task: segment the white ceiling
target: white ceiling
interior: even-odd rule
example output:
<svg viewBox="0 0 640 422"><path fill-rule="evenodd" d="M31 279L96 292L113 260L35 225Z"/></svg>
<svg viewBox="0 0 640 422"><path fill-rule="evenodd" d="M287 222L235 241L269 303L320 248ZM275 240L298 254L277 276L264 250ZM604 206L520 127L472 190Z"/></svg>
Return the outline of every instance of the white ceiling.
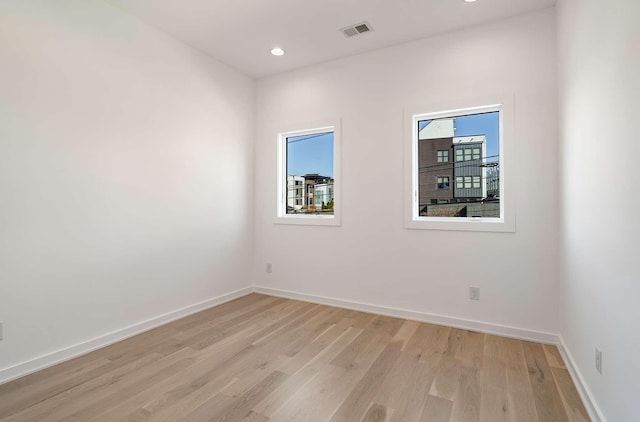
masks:
<svg viewBox="0 0 640 422"><path fill-rule="evenodd" d="M176 38L210 55L248 75L257 78L292 69L364 52L441 33L552 6L556 0L478 0L474 3L467 3L462 0L106 0L113 4L172 35ZM347 39L338 29L367 20L375 31ZM274 45L286 49L287 55L275 58L269 52Z"/></svg>

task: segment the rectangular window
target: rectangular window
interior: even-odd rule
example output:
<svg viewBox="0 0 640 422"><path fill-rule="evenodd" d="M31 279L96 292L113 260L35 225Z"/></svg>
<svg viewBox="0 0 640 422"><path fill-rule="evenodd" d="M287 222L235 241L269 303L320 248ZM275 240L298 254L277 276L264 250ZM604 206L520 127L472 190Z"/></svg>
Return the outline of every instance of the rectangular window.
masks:
<svg viewBox="0 0 640 422"><path fill-rule="evenodd" d="M437 180L437 188L441 190L445 190L449 189L450 180L449 177L438 177Z"/></svg>
<svg viewBox="0 0 640 422"><path fill-rule="evenodd" d="M405 223L406 228L419 228L451 230L498 231L515 231L515 221L513 209L505 206L504 189L511 182L505 182L504 172L505 158L504 151L513 149L505 146L505 131L512 140L512 123L505 128L505 110L509 110L511 122L512 105L507 100L503 104L425 113L411 113L411 129L407 138L411 148L405 148L407 178L411 183L406 192L407 205ZM449 150L453 150L453 162L448 163Z"/></svg>
<svg viewBox="0 0 640 422"><path fill-rule="evenodd" d="M290 224L339 225L338 208L339 204L337 196L339 179L338 172L338 147L339 137L338 124L323 126L313 129L293 131L280 133L278 137L279 158L278 163L278 210L276 222Z"/></svg>

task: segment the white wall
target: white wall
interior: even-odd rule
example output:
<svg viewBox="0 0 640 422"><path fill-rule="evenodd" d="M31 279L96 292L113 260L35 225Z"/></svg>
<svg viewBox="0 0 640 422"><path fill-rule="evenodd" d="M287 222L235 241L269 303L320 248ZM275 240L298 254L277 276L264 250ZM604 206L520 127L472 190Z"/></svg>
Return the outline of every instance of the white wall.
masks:
<svg viewBox="0 0 640 422"><path fill-rule="evenodd" d="M0 5L0 321L4 322L4 340L0 341L0 370L50 352L251 285L247 262L252 252L252 148L254 84L251 80L102 2L81 0L35 1L3 0Z"/></svg>
<svg viewBox="0 0 640 422"><path fill-rule="evenodd" d="M257 82L255 249L254 281L259 286L517 327L544 332L557 333L557 252L557 126L555 10L549 9L537 13L306 68L263 79ZM493 233L411 230L403 229L403 107L451 95L472 95L477 89L515 94L516 174L517 233ZM276 207L276 133L294 123L315 120L329 115L342 118L342 227L324 227L277 225L273 223ZM469 285L481 287L481 302L468 301ZM321 258L327 265L321 272L308 264ZM265 273L266 262L273 263L273 274Z"/></svg>
<svg viewBox="0 0 640 422"><path fill-rule="evenodd" d="M603 414L610 421L640 421L640 364L638 358L640 354L640 272L638 268L640 190L638 186L638 159L640 152L638 119L640 115L640 48L639 3L635 0L604 2L596 0L560 0L558 7L560 128L561 140L561 246L562 260L561 333L567 348ZM603 353L603 373L599 374L594 367L594 347L599 347Z"/></svg>

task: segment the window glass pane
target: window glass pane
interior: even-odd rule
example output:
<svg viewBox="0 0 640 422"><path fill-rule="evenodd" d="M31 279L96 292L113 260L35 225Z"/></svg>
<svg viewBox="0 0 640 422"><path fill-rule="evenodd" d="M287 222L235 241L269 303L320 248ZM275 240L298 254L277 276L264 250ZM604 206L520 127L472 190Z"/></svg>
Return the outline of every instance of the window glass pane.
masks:
<svg viewBox="0 0 640 422"><path fill-rule="evenodd" d="M474 114L463 114L418 121L417 152L416 160L417 166L417 216L430 217L461 217L476 216L490 218L500 218L500 138L500 111L493 111ZM449 151L452 151L453 159L449 164ZM450 181L456 182L451 187Z"/></svg>
<svg viewBox="0 0 640 422"><path fill-rule="evenodd" d="M286 137L286 172L287 176L286 199L286 214L322 214L333 215L333 204L332 187L335 182L333 178L334 149L333 142L333 132L325 132L305 135ZM306 184L306 189L301 188Z"/></svg>
<svg viewBox="0 0 640 422"><path fill-rule="evenodd" d="M449 177L438 177L437 180L438 185L438 189L449 189Z"/></svg>

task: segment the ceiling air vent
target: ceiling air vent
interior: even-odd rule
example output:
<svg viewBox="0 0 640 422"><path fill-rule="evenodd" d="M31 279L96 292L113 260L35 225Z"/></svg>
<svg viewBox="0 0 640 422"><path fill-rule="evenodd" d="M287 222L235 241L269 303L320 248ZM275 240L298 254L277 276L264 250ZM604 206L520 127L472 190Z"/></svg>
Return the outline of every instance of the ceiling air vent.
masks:
<svg viewBox="0 0 640 422"><path fill-rule="evenodd" d="M344 28L340 29L344 34L347 37L351 37L364 33L372 31L373 29L369 23L368 22L364 22Z"/></svg>

